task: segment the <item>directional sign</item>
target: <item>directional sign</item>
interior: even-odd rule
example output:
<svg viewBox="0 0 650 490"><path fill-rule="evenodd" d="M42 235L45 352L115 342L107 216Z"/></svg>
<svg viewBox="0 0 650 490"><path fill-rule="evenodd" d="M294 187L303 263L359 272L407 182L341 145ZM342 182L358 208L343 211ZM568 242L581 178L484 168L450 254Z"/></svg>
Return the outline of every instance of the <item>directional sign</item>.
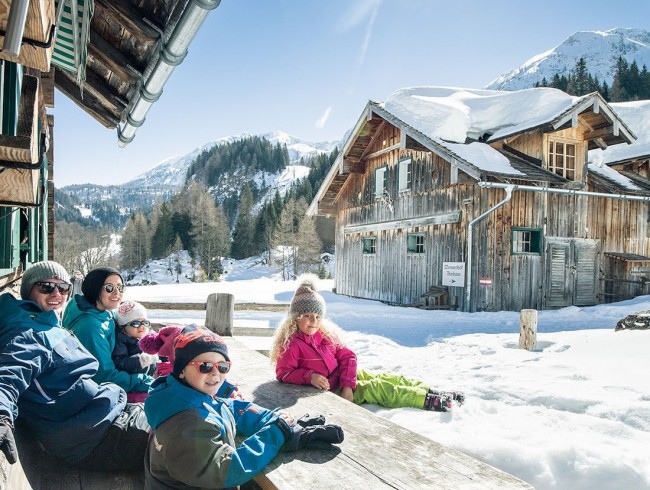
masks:
<svg viewBox="0 0 650 490"><path fill-rule="evenodd" d="M446 286L461 287L465 287L465 262L443 262L442 284Z"/></svg>

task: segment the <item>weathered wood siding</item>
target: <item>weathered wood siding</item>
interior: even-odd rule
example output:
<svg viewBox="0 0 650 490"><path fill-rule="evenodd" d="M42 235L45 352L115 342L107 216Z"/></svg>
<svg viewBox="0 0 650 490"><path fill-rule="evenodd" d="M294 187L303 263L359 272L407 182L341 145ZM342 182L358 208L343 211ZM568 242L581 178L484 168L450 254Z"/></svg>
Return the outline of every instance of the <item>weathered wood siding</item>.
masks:
<svg viewBox="0 0 650 490"><path fill-rule="evenodd" d="M337 258L336 289L338 293L399 304L415 305L430 286L442 284L443 262L465 262L467 258L467 231L469 222L504 199L505 193L502 189L483 189L465 179L458 179L463 183L451 184L451 164L435 154L406 148L368 158L364 173L352 174L342 190L338 205L336 241ZM449 304L464 310L518 310L526 308L538 309L565 306L553 303L553 294L572 304L592 304L605 301L604 283L609 274L621 274L621 268L609 267L604 252L624 252L650 256L648 220L648 205L642 202L573 195L515 191L510 201L477 223L473 231L471 285L471 305L467 306L465 288L449 287ZM512 227L541 229L543 243L541 254L512 255ZM565 291L550 275L560 266L556 263L547 263L552 252L548 244L557 238L567 241L562 268ZM365 154L371 155L399 141L399 131L388 123ZM411 158L412 187L407 192L398 192L398 162L406 158ZM532 148L541 148L542 133L536 133L518 138L514 143L530 155ZM381 199L375 198L375 169L385 166L388 197ZM424 235L424 254L407 253L407 236L410 232ZM376 254L363 254L363 238L376 237ZM622 284L619 295L630 297L635 288ZM492 285L480 285L480 278L491 279ZM589 185L586 190L598 192L604 191ZM425 217L438 224L423 223Z"/></svg>

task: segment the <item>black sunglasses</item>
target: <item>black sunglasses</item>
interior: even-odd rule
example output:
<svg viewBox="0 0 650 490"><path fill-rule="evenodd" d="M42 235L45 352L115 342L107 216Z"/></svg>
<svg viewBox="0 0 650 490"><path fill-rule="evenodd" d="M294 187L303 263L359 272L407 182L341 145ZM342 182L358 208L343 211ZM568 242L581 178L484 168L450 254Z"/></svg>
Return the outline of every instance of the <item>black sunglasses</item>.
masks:
<svg viewBox="0 0 650 490"><path fill-rule="evenodd" d="M118 292L123 293L126 287L125 285L121 284L120 284L116 286L112 284L108 283L103 285L102 288L106 290L106 292L111 293L117 288Z"/></svg>
<svg viewBox="0 0 650 490"><path fill-rule="evenodd" d="M231 362L227 361L214 362L206 361L192 361L187 364L196 365L200 373L204 374L208 374L212 372L216 368L220 374L224 374L228 373L231 366Z"/></svg>
<svg viewBox="0 0 650 490"><path fill-rule="evenodd" d="M49 294L53 293L56 288L62 296L69 292L71 288L71 284L67 283L40 282L36 282L35 285L38 286L38 291L42 294Z"/></svg>
<svg viewBox="0 0 650 490"><path fill-rule="evenodd" d="M151 325L150 321L146 320L141 320L143 321L137 320L135 320L123 326L129 326L134 328L138 328L142 326L147 327Z"/></svg>

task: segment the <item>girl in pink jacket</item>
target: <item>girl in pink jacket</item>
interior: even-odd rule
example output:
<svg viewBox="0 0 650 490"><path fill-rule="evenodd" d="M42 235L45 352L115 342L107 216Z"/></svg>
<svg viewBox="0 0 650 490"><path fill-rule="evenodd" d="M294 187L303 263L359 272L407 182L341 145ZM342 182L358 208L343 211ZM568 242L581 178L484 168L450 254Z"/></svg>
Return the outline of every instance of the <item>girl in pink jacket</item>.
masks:
<svg viewBox="0 0 650 490"><path fill-rule="evenodd" d="M311 385L323 390L329 390L337 393L344 398L357 404L370 403L390 408L410 407L444 412L450 410L452 399L460 405L465 399L461 392L440 392L432 390L422 382L391 373L373 373L357 368L356 354L342 343L339 327L323 317L326 309L324 298L318 292L316 287L317 277L312 274L305 274L298 279L299 284L290 305L289 315L276 331L270 353L270 359L276 366L276 377L280 382Z"/></svg>

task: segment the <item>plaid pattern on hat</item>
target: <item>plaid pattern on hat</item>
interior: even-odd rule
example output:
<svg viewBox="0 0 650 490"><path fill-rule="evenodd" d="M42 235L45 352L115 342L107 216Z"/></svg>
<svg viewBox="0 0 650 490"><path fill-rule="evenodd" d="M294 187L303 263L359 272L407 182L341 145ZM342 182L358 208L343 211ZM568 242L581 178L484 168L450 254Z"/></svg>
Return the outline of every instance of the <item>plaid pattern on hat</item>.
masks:
<svg viewBox="0 0 650 490"><path fill-rule="evenodd" d="M175 357L172 375L177 378L190 361L199 355L208 352L214 352L222 354L226 360L230 361L226 344L220 336L206 328L192 325L183 329L174 341L174 351Z"/></svg>
<svg viewBox="0 0 650 490"><path fill-rule="evenodd" d="M137 319L147 319L147 313L145 307L140 303L132 301L123 301L120 305L117 311L116 319L119 326L124 326Z"/></svg>
<svg viewBox="0 0 650 490"><path fill-rule="evenodd" d="M70 283L70 278L68 273L63 266L56 262L52 261L41 261L33 264L26 270L22 277L20 292L21 298L25 300L29 299L29 296L33 287L36 282L45 281L49 279L58 279Z"/></svg>
<svg viewBox="0 0 650 490"><path fill-rule="evenodd" d="M305 274L296 279L299 284L290 305L290 314L295 315L300 315L308 313L314 313L323 317L326 310L325 300L317 291L317 286L318 278L313 274Z"/></svg>

